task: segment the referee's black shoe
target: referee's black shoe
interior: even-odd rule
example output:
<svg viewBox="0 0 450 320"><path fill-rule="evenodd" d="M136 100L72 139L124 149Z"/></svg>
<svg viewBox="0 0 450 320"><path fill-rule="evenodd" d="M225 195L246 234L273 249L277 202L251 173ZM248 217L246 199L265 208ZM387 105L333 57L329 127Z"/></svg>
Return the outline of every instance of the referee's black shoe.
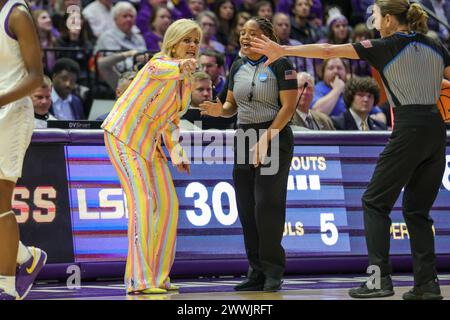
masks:
<svg viewBox="0 0 450 320"><path fill-rule="evenodd" d="M237 285L234 288L235 291L263 291L264 287L265 279L264 275L260 275L262 276L254 277L250 277Z"/></svg>
<svg viewBox="0 0 450 320"><path fill-rule="evenodd" d="M275 292L281 290L283 282L283 280L278 278L275 278L267 277L264 283L264 285L263 290L266 292Z"/></svg>
<svg viewBox="0 0 450 320"><path fill-rule="evenodd" d="M392 280L390 275L383 277L381 277L380 282L380 289L373 288L373 289L369 288L367 282L363 283L360 287L350 289L349 292L350 297L362 299L373 298L389 297L395 294L393 287Z"/></svg>
<svg viewBox="0 0 450 320"><path fill-rule="evenodd" d="M415 286L409 291L403 294L402 298L405 300L441 300L444 298L442 297L438 279L436 278L422 285Z"/></svg>

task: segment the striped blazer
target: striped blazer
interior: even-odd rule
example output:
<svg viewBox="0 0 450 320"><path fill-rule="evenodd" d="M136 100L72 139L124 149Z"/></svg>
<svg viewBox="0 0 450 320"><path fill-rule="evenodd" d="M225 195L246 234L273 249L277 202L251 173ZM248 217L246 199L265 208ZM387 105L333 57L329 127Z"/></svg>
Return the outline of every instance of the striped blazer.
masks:
<svg viewBox="0 0 450 320"><path fill-rule="evenodd" d="M190 78L179 70L179 61L158 53L140 70L127 89L117 101L108 116L102 124L102 128L142 156L147 160L152 160L156 148L160 148L161 136L174 162L178 162L184 154L178 140L180 114L185 114L190 103L191 91Z"/></svg>

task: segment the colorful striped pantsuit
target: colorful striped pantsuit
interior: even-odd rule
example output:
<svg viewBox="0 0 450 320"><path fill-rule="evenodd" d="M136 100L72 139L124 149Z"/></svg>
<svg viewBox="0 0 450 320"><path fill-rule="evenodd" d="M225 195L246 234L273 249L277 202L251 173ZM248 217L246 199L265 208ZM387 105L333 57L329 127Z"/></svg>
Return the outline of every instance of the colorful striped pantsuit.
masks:
<svg viewBox="0 0 450 320"><path fill-rule="evenodd" d="M171 175L165 158L157 149L155 155L150 162L110 134L105 131L105 144L112 163L119 177L120 182L126 196L129 217L128 228L128 254L126 266L125 281L126 288L128 293L151 288L167 288L170 283L169 274L174 260L176 243L176 236L178 217L178 200Z"/></svg>

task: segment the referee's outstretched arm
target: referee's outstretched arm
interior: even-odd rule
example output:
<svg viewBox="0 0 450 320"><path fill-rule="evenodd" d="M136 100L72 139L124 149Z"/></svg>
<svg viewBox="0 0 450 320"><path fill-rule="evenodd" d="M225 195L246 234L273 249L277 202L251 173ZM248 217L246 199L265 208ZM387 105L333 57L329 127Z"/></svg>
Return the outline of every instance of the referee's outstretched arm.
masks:
<svg viewBox="0 0 450 320"><path fill-rule="evenodd" d="M333 45L325 43L326 44L315 44L292 46L282 46L262 35L263 39L255 38L251 41L251 50L257 53L267 56L268 59L265 63L266 66L283 56L297 56L307 58L329 59L334 58L360 59L360 58L352 44Z"/></svg>

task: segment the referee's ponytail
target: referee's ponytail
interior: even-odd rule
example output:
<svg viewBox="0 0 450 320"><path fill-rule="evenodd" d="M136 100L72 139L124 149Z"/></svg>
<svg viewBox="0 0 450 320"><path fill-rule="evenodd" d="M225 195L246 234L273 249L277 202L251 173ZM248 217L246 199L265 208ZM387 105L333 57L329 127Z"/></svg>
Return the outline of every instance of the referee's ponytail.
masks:
<svg viewBox="0 0 450 320"><path fill-rule="evenodd" d="M423 9L421 5L417 3L412 3L414 4L411 4L407 12L407 21L410 28L413 31L424 34L427 34L428 30L428 15Z"/></svg>
<svg viewBox="0 0 450 320"><path fill-rule="evenodd" d="M424 34L428 33L428 15L423 9L421 5L417 3L410 4L409 0L376 0L375 3L380 9L382 17L384 17L388 14L395 17L400 24L404 25L408 25L409 29L416 32Z"/></svg>

